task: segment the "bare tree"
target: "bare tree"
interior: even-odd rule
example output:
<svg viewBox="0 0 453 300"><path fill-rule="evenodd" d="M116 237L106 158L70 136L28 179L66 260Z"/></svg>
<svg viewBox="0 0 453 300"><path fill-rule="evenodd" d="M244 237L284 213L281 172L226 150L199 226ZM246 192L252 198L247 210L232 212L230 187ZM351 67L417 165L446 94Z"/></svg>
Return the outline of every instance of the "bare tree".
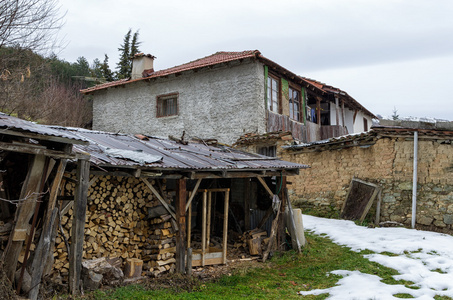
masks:
<svg viewBox="0 0 453 300"><path fill-rule="evenodd" d="M51 49L55 44L58 31L63 26L63 19L64 15L60 15L59 11L59 7L56 0L0 0L0 48L5 47L10 47L33 50L33 51L40 52Z"/></svg>

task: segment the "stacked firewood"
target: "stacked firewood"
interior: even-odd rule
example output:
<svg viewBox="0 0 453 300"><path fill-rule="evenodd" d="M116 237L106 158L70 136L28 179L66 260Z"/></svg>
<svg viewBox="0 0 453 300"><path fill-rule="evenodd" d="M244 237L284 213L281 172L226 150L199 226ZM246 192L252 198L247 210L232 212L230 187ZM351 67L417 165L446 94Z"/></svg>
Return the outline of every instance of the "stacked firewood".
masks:
<svg viewBox="0 0 453 300"><path fill-rule="evenodd" d="M248 249L249 255L261 255L269 242L269 238L267 236L267 231L260 229L256 228L246 232L240 236L240 241L235 243L234 246L236 248L241 248Z"/></svg>
<svg viewBox="0 0 453 300"><path fill-rule="evenodd" d="M172 239L174 235L168 216L148 220L148 209L156 206L160 203L153 195L145 183L134 177L123 177L101 176L95 178L91 177L92 182L88 191L88 197L85 230L85 240L83 246L83 259L91 259L103 257L120 257L124 260L130 258L142 259L144 263L144 270L151 272L160 271L171 269L174 249L174 243ZM60 218L62 227L56 239L55 248L55 260L54 267L64 278L68 273L69 266L67 244L71 234L73 208ZM65 185L65 196L73 195L75 184L69 180ZM165 190L165 183L159 189L165 199L168 195ZM158 185L153 179L150 183L156 186Z"/></svg>
<svg viewBox="0 0 453 300"><path fill-rule="evenodd" d="M148 269L148 275L151 275L155 277L167 271L173 272L175 268L175 254L176 250L175 246L175 231L173 228L171 221L171 215L164 215L159 217L149 220L151 230L150 231L151 234L147 237L143 252L143 256L142 257L144 261L148 261L147 265L144 269Z"/></svg>

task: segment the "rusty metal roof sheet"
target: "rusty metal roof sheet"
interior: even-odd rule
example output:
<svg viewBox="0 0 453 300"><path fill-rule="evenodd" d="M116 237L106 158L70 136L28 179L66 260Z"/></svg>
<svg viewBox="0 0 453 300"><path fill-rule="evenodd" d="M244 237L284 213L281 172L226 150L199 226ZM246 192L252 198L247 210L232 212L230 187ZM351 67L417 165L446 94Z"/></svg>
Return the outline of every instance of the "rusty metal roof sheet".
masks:
<svg viewBox="0 0 453 300"><path fill-rule="evenodd" d="M3 129L3 133L6 133L7 130L12 131L24 133L29 133L52 137L55 137L58 141L70 144L75 143L87 143L83 138L73 134L69 132L58 131L45 125L37 124L29 121L23 120L0 112L0 128Z"/></svg>
<svg viewBox="0 0 453 300"><path fill-rule="evenodd" d="M119 167L148 168L159 170L236 170L240 171L251 170L265 170L274 169L279 170L308 168L308 166L280 160L261 155L248 153L224 146L213 146L196 142L190 142L186 145L171 140L154 137L147 137L139 139L131 135L104 132L73 128L54 127L54 129L63 132L68 132L89 141L89 145L75 145L74 150L80 152L88 152L91 156L90 160L93 164L103 167L115 166ZM146 155L150 158L155 158L155 160L141 161L135 160L131 153ZM117 155L112 155L112 149ZM121 159L121 153L126 154Z"/></svg>

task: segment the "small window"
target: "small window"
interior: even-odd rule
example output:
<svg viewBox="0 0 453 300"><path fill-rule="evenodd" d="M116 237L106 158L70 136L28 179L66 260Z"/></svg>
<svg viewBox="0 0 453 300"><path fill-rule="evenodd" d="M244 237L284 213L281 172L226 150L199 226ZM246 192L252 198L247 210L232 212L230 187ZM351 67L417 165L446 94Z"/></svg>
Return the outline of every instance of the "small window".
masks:
<svg viewBox="0 0 453 300"><path fill-rule="evenodd" d="M279 99L279 81L277 78L271 77L269 74L268 78L267 95L267 107L269 111L272 111L278 113L278 109L279 109L278 105Z"/></svg>
<svg viewBox="0 0 453 300"><path fill-rule="evenodd" d="M157 96L157 117L161 117L178 115L178 94L170 94L168 95Z"/></svg>
<svg viewBox="0 0 453 300"><path fill-rule="evenodd" d="M276 157L276 146L266 146L262 147L259 147L257 150L258 154L259 154L271 157Z"/></svg>
<svg viewBox="0 0 453 300"><path fill-rule="evenodd" d="M291 119L298 121L300 121L300 92L290 87L289 90L289 115Z"/></svg>
<svg viewBox="0 0 453 300"><path fill-rule="evenodd" d="M364 126L363 124L364 127L364 131L368 131L368 120L365 118L363 118L363 122Z"/></svg>

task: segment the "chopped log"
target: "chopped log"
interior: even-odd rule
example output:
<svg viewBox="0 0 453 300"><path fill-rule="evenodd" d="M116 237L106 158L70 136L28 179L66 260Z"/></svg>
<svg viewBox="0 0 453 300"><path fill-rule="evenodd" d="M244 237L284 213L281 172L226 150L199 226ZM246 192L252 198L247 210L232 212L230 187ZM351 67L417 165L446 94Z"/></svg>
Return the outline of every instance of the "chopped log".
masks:
<svg viewBox="0 0 453 300"><path fill-rule="evenodd" d="M129 278L133 278L140 277L141 275L143 264L143 260L135 258L131 258L126 260L125 272L125 277Z"/></svg>

